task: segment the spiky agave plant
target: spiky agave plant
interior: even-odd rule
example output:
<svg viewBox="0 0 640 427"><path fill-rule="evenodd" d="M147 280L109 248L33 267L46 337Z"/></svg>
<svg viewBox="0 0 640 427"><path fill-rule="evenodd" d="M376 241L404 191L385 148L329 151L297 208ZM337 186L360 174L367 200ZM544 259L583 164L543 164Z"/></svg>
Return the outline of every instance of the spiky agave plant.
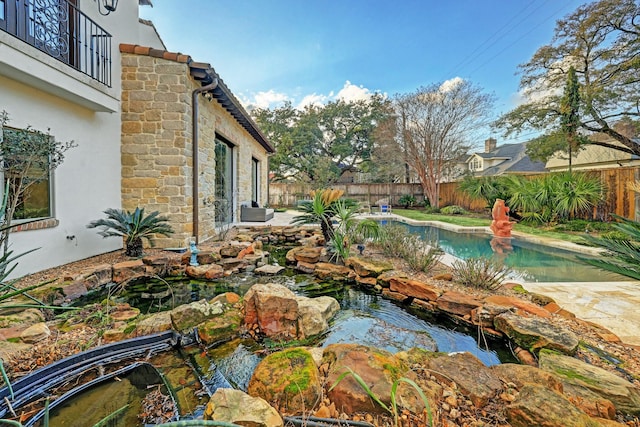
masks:
<svg viewBox="0 0 640 427"><path fill-rule="evenodd" d="M104 237L125 237L125 255L132 257L141 257L143 253L143 239L147 240L151 246L154 246L153 235L158 234L169 236L173 231L172 227L168 224L168 218L160 215L157 210L145 216L144 208L137 208L133 212L110 208L104 211L108 218L93 221L87 225L87 228L103 227L102 231L98 233Z"/></svg>

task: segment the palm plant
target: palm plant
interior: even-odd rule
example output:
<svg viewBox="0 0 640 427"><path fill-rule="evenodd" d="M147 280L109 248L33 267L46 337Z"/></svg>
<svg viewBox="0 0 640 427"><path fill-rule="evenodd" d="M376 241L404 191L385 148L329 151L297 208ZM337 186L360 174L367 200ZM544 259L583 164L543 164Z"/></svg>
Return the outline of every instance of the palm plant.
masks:
<svg viewBox="0 0 640 427"><path fill-rule="evenodd" d="M491 209L497 199L508 200L509 194L505 180L501 177L487 176L489 177L476 177L466 176L459 185L459 189L473 199L480 199L485 200L487 204L487 208Z"/></svg>
<svg viewBox="0 0 640 427"><path fill-rule="evenodd" d="M154 244L152 238L154 234L158 234L169 236L173 231L172 227L168 224L168 218L161 216L158 211L154 211L145 217L144 208L137 208L133 212L110 208L103 212L107 215L107 219L101 219L93 221L87 225L87 228L103 227L102 231L98 233L104 237L125 237L125 255L132 257L141 257L143 254L143 243L142 239L146 239L152 247Z"/></svg>
<svg viewBox="0 0 640 427"><path fill-rule="evenodd" d="M603 187L600 180L583 173L562 173L554 176L557 189L555 203L556 209L561 217L571 219L582 213L587 212L601 200L603 196Z"/></svg>
<svg viewBox="0 0 640 427"><path fill-rule="evenodd" d="M313 199L310 201L306 201L300 204L299 209L304 213L293 218L292 224L320 224L322 232L326 242L331 241L334 231L332 223L332 219L335 215L334 204L342 195L344 191L327 189L328 190L319 190L312 193Z"/></svg>
<svg viewBox="0 0 640 427"><path fill-rule="evenodd" d="M605 254L597 258L580 258L585 262L602 269L640 280L640 223L615 215L612 216L619 222L612 226L627 237L627 239L623 239L612 237L607 237L583 236L587 241L606 250Z"/></svg>
<svg viewBox="0 0 640 427"><path fill-rule="evenodd" d="M378 239L380 232L380 224L374 220L370 219L357 219L356 216L359 209L359 205L343 200L336 200L332 207L332 211L337 225L333 231L333 235L329 243L331 247L334 259L338 261L343 261L350 256L350 244L356 241L363 241L369 239Z"/></svg>

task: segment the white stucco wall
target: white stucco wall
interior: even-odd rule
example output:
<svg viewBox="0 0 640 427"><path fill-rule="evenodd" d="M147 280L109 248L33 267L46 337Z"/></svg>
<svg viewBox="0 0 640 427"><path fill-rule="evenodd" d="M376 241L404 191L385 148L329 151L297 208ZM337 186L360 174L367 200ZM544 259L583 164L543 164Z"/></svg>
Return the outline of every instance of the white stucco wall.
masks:
<svg viewBox="0 0 640 427"><path fill-rule="evenodd" d="M18 232L11 235L11 249L17 254L37 247L41 249L22 258L12 276L16 277L121 248L123 243L117 238L102 239L95 230L86 228L88 222L103 217L105 208L121 208L121 174L120 145L121 133L120 98L121 88L119 43L137 43L141 32L138 20L138 0L120 0L117 11L105 17L98 14L95 1L81 0L80 8L112 35L111 49L112 67L112 87L108 88L5 33L0 32L0 109L10 113L10 127L25 127L29 125L36 129L50 132L58 141L74 140L78 146L67 152L64 162L55 173L53 198L54 216L59 222L58 227ZM70 241L66 236L76 236Z"/></svg>

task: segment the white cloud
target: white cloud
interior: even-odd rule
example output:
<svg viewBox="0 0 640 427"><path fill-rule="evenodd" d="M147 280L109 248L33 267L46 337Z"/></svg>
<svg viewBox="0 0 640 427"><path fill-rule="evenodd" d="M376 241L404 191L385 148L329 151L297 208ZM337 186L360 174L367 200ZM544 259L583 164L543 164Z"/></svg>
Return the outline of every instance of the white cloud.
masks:
<svg viewBox="0 0 640 427"><path fill-rule="evenodd" d="M271 89L267 91L261 91L253 95L253 99L245 97L242 98L241 101L246 107L263 108L265 109L280 105L287 101L291 100L285 93L277 92Z"/></svg>
<svg viewBox="0 0 640 427"><path fill-rule="evenodd" d="M454 78L447 80L443 82L439 89L440 89L441 92L447 92L453 89L464 82L464 81L465 80L460 77L454 77Z"/></svg>
<svg viewBox="0 0 640 427"><path fill-rule="evenodd" d="M372 94L369 89L366 88L361 85L359 86L353 84L347 80L344 85L342 89L338 92L335 98L346 102L352 102L371 99Z"/></svg>
<svg viewBox="0 0 640 427"><path fill-rule="evenodd" d="M304 96L297 106L298 109L302 109L307 106L312 105L321 106L327 103L328 97L324 95L321 95L314 93Z"/></svg>
<svg viewBox="0 0 640 427"><path fill-rule="evenodd" d="M241 103L249 110L256 108L276 108L289 101L295 105L297 109L302 109L307 106L312 105L322 106L331 101L340 100L346 102L354 102L364 100L369 100L375 93L361 85L356 85L347 80L343 86L337 93L332 90L327 94L310 93L305 95L297 94L289 95L285 93L276 91L272 89L252 94L239 96ZM299 98L300 102L296 102Z"/></svg>

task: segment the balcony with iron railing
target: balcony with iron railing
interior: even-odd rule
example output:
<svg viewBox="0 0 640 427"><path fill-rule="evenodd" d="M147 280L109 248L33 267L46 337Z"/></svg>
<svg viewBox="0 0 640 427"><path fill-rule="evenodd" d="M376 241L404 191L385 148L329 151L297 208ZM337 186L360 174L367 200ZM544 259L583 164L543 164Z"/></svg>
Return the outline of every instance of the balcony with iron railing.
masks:
<svg viewBox="0 0 640 427"><path fill-rule="evenodd" d="M80 11L75 4L76 0L0 0L0 31L4 31L78 71L111 88L112 82L111 35Z"/></svg>

